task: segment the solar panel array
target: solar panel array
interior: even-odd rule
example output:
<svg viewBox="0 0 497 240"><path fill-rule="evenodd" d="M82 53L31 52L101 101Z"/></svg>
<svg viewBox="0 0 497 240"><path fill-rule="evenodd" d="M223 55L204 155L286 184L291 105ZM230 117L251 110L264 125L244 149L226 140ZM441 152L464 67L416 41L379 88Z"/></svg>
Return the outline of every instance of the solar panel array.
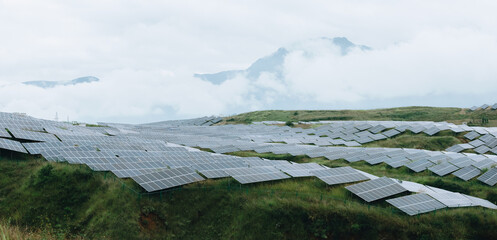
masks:
<svg viewBox="0 0 497 240"><path fill-rule="evenodd" d="M479 110L477 109L484 110L488 110L486 109L493 110L497 110L497 103L496 103L491 106L487 104L484 104L478 107L479 106L473 106L468 110L474 111Z"/></svg>
<svg viewBox="0 0 497 240"><path fill-rule="evenodd" d="M477 148L488 145L492 140L493 130L488 128L477 128L447 123L376 121L332 121L319 123L325 125L311 129L305 129L264 125L269 124L210 126L222 119L211 117L181 121L170 121L139 125L108 123L103 127L89 127L37 119L20 114L0 113L0 150L42 155L47 161L62 161L74 164L85 164L95 171L109 171L121 178L131 178L147 191L152 192L201 181L207 178L220 178L231 177L242 184L279 180L295 177L315 177L330 185L367 181L346 187L368 202L388 197L407 191L418 192L412 186L427 192L431 198L448 206L476 205L492 208L497 207L486 200L449 192L422 185L376 176L348 167L328 168L315 163L296 163L283 160L269 160L256 157L239 157L220 154L237 151L271 152L276 154L305 155L312 157L322 157L330 160L343 159L349 162L365 161L371 164L385 163L393 167L406 166L417 172L428 169L441 176L452 173L462 179L468 180L477 176L481 170L493 167L497 158L491 155L432 151L415 149L361 148L360 144L392 137L409 130L416 133L435 134L441 131L467 132L466 137L475 139L467 145ZM495 170L491 169L478 179L492 185ZM215 153L201 151L190 147L211 148Z"/></svg>
<svg viewBox="0 0 497 240"><path fill-rule="evenodd" d="M480 154L490 153L497 154L497 134L493 128L479 128L475 127L474 130L464 135L464 137L471 141L467 143L455 145L450 147L445 150L447 151L456 152L460 152L466 150L471 149L477 153Z"/></svg>
<svg viewBox="0 0 497 240"><path fill-rule="evenodd" d="M480 169L491 167L495 162L495 156L463 153L453 153L406 149L330 147L322 147L314 145L304 145L316 141L316 135L327 133L331 133L330 128L357 133L359 137L370 136L387 129L400 132L409 129L418 131L436 128L441 129L451 129L455 131L472 130L483 133L484 129L453 125L445 123L441 124L429 122L414 123L404 122L332 122L329 126L311 130L285 127L258 125L200 127L185 124L172 127L166 124L134 125L110 125L94 131L84 128L63 123L38 120L27 117L21 116L23 124L15 124L11 121L7 121L6 127L12 128L16 132L29 133L28 136L22 135L22 138L29 138L33 141L39 141L44 140L37 150L33 149L36 145L24 143L27 149L33 154L41 154L49 160L60 161L67 161L73 163L88 163L92 169L107 170L118 170L109 169L108 161L115 161L115 157L123 157L123 153L117 153L121 149L133 149L132 153L148 158L159 157L142 151L170 151L163 145L166 141L190 146L215 149L221 152L252 150L260 153L265 152L271 152L280 154L303 155L314 157L322 157L333 160L342 158L350 162L361 161L366 161L373 164L385 163L393 167L407 166L416 172L423 171L428 168L436 174L445 175L451 171L455 172L462 167L472 165ZM180 158L162 160L164 167L189 167L200 162ZM213 177L227 176L223 169L212 169L211 172L203 171ZM297 177L310 175L307 170L291 171L287 169L287 174ZM273 165L263 161L254 161L249 166L262 166ZM47 129L55 133L57 137L48 133L36 132L32 129L39 131ZM333 138L334 144L340 144L347 141ZM268 143L282 141L297 142L289 144ZM113 132L117 136L107 136L102 132ZM364 133L365 129L369 129L373 132ZM19 126L26 126L21 132ZM444 157L437 160L432 159L440 156ZM126 173L123 169L119 173ZM484 130L489 133L490 129ZM39 135L44 136L43 140ZM29 122L26 118L34 122Z"/></svg>

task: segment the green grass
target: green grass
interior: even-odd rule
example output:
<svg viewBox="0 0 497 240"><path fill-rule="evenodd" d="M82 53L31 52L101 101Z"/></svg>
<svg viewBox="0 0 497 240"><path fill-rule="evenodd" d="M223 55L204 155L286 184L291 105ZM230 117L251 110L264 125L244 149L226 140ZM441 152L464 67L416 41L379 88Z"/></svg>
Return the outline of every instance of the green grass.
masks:
<svg viewBox="0 0 497 240"><path fill-rule="evenodd" d="M30 229L23 227L16 226L11 224L7 221L0 221L0 240L23 240L27 239L32 240L52 240L61 239L61 237L52 232L42 231L41 230L35 231L30 231ZM79 237L74 239L80 239Z"/></svg>
<svg viewBox="0 0 497 240"><path fill-rule="evenodd" d="M374 147L397 148L401 148L422 149L434 151L442 151L454 145L466 142L468 141L463 138L464 133L457 134L450 131L443 131L433 136L428 135L423 133L417 134L408 131L402 134L386 139L372 142L361 145L364 147Z"/></svg>
<svg viewBox="0 0 497 240"><path fill-rule="evenodd" d="M240 123L245 124L260 121L281 121L285 122L290 121L308 121L331 120L378 120L413 121L446 121L458 124L465 122L469 124L489 126L497 126L497 111L493 110L485 110L469 111L468 109L456 108L424 107L401 107L399 108L378 109L366 110L294 110L290 111L278 110L274 110L260 111L245 113L225 118L221 124L233 124ZM486 124L480 123L482 118L488 118L490 123Z"/></svg>
<svg viewBox="0 0 497 240"><path fill-rule="evenodd" d="M449 209L414 217L407 216L383 201L367 204L344 189L344 185L330 187L316 178L303 178L247 185L241 185L232 179L209 180L155 194L146 194L131 180L116 180L111 173L94 172L86 167L61 163L49 163L39 158L16 155L12 157L3 156L0 161L0 217L9 220L11 227L26 227L35 232L51 232L56 239L75 238L104 239L414 239L487 239L497 235L497 230L493 226L497 226L497 215L495 211L478 208ZM404 169L392 169L383 165L371 166L364 163L352 163L354 167L380 176L384 175L422 182L437 181L437 177L426 173L414 174ZM433 183L452 188L458 187L476 196L492 195L497 197L497 191L473 181L466 183L450 177ZM251 156L263 156L267 158L283 158L299 162L320 162L332 167L350 165L341 160L335 161L303 156L292 157L287 155L258 154L251 152L241 152L236 155Z"/></svg>

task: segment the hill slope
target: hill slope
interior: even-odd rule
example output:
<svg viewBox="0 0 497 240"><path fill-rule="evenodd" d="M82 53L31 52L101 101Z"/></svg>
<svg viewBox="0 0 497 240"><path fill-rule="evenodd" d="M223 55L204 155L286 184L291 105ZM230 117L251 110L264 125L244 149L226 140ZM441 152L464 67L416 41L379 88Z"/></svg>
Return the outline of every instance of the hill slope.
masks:
<svg viewBox="0 0 497 240"><path fill-rule="evenodd" d="M494 211L478 208L454 209L413 217L409 217L382 201L369 206L340 186L326 187L324 183L311 178L241 186L233 180L228 179L208 181L154 194L145 194L134 182L115 179L110 173L94 172L85 167L60 163L49 163L43 160L19 155L11 157L2 156L0 163L0 215L15 225L28 226L42 232L50 232L59 238L122 239L324 239L328 238L351 239L466 239L470 238L479 239L495 236L497 229L490 227L497 225L497 216ZM448 181L441 181L442 185L469 191L472 195L480 196L497 193L494 189L475 182L464 182L453 179ZM354 167L376 173L384 173L388 175L406 177L409 173L379 166L356 163ZM298 157L295 161L304 162L310 161L319 162L324 160ZM437 178L421 174L415 179L429 181ZM346 163L338 161L326 161L328 166L338 166ZM282 159L286 156L273 156Z"/></svg>
<svg viewBox="0 0 497 240"><path fill-rule="evenodd" d="M381 109L363 110L271 110L250 112L224 118L223 123L248 123L260 121L318 121L322 120L341 121L353 120L402 121L445 121L459 124L466 122L469 124L482 125L481 120L483 118L489 119L489 123L484 125L485 127L497 126L497 110L480 110L472 111L462 108L450 108L432 107L414 106L412 107L405 107Z"/></svg>

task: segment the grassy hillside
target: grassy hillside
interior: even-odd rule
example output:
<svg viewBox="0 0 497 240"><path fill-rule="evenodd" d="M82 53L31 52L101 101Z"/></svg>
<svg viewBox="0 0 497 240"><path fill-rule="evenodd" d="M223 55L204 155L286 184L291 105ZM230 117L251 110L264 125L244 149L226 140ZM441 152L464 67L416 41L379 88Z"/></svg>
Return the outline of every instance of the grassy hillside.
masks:
<svg viewBox="0 0 497 240"><path fill-rule="evenodd" d="M222 124L239 123L249 123L259 121L308 121L331 120L384 120L407 121L446 121L458 124L465 122L476 125L497 126L497 110L485 110L469 111L468 109L456 108L424 107L401 107L396 108L365 110L294 110L290 111L278 110L274 110L260 111L245 113L225 118ZM488 124L482 124L482 119L488 119Z"/></svg>
<svg viewBox="0 0 497 240"><path fill-rule="evenodd" d="M0 158L0 215L9 228L29 228L29 232L48 233L56 239L73 238L106 239L328 239L477 239L491 238L497 234L497 229L489 226L497 226L497 212L481 208L468 208L444 210L415 217L409 217L382 201L368 205L344 189L344 185L330 187L315 178L294 179L243 186L232 179L210 180L155 194L146 194L131 180L124 181L117 179L110 173L94 172L85 167L60 163L48 163L42 159L16 155ZM475 181L465 182L449 177L437 182L438 178L427 173L413 174L406 170L391 169L382 165L372 167L364 163L353 163L353 167L379 175L384 175L429 183L452 190L456 189L477 196L496 199L497 191ZM269 158L287 159L303 162L313 161L333 166L347 165L342 161L328 161L320 158L312 159L303 156L293 157L265 154ZM252 152L241 152L236 155L258 155Z"/></svg>

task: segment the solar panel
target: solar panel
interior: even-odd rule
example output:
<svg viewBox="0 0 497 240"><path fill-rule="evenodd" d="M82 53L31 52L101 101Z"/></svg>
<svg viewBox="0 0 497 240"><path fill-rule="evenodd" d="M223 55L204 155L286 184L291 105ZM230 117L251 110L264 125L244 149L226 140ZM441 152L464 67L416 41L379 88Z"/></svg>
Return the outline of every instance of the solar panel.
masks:
<svg viewBox="0 0 497 240"><path fill-rule="evenodd" d="M332 185L346 183L368 180L369 178L356 170L352 168L347 166L348 167L329 168L331 169L315 170L311 171L312 174L329 185Z"/></svg>
<svg viewBox="0 0 497 240"><path fill-rule="evenodd" d="M462 144L458 144L453 146L452 146L446 149L445 151L450 152L460 152L466 149L460 145Z"/></svg>
<svg viewBox="0 0 497 240"><path fill-rule="evenodd" d="M481 172L479 169L473 166L467 166L451 174L465 181L467 181L479 175Z"/></svg>
<svg viewBox="0 0 497 240"><path fill-rule="evenodd" d="M476 163L475 161L467 157L460 157L462 158L457 158L453 160L449 160L449 162L456 166L461 168L472 165L472 164Z"/></svg>
<svg viewBox="0 0 497 240"><path fill-rule="evenodd" d="M355 141L345 141L344 144L345 146L350 147L354 147L361 146L361 144Z"/></svg>
<svg viewBox="0 0 497 240"><path fill-rule="evenodd" d="M0 128L0 137L9 138L11 138L11 136L4 128Z"/></svg>
<svg viewBox="0 0 497 240"><path fill-rule="evenodd" d="M277 169L273 167L254 167L252 168L246 168L226 169L225 171L231 176L235 179L242 184L246 184L250 183L270 181L285 179L290 178L290 177Z"/></svg>
<svg viewBox="0 0 497 240"><path fill-rule="evenodd" d="M483 154L491 150L490 148L484 145L483 145L481 146L480 146L474 149L474 151L480 154Z"/></svg>
<svg viewBox="0 0 497 240"><path fill-rule="evenodd" d="M49 142L52 141L59 142L59 139L54 136L53 134L38 132L22 130L23 129L10 128L9 130L14 137L18 139L32 140L35 141Z"/></svg>
<svg viewBox="0 0 497 240"><path fill-rule="evenodd" d="M436 134L441 131L440 130L440 129L436 127L432 127L432 128L427 129L424 131L423 132L431 136Z"/></svg>
<svg viewBox="0 0 497 240"><path fill-rule="evenodd" d="M426 128L420 125L419 125L417 126L416 126L409 128L411 132L416 133L416 134L421 132L425 130L426 130Z"/></svg>
<svg viewBox="0 0 497 240"><path fill-rule="evenodd" d="M42 151L47 150L59 149L67 147L74 146L73 144L60 142L33 142L31 143L22 143L23 146L27 149L30 154L40 154Z"/></svg>
<svg viewBox="0 0 497 240"><path fill-rule="evenodd" d="M385 200L389 203L407 214L411 216L428 212L433 211L447 207L447 206L438 201L427 194L422 193Z"/></svg>
<svg viewBox="0 0 497 240"><path fill-rule="evenodd" d="M405 157L400 156L398 157L394 157L390 159L385 160L385 163L392 167L393 168L397 168L405 165L406 164L410 163L411 161Z"/></svg>
<svg viewBox="0 0 497 240"><path fill-rule="evenodd" d="M370 143L368 142L372 142L375 140L369 137L358 137L360 138L355 139L355 141L361 144Z"/></svg>
<svg viewBox="0 0 497 240"><path fill-rule="evenodd" d="M420 172L425 170L429 167L434 165L434 163L426 159L422 159L424 160L420 160L407 164L406 167L407 167L413 171L416 172Z"/></svg>
<svg viewBox="0 0 497 240"><path fill-rule="evenodd" d="M347 189L364 200L368 202L374 201L394 195L407 191L407 190L394 180L386 177L382 177L376 179L348 186L345 188Z"/></svg>
<svg viewBox="0 0 497 240"><path fill-rule="evenodd" d="M432 172L440 176L444 176L459 169L459 168L447 162L433 166L429 168L428 169Z"/></svg>
<svg viewBox="0 0 497 240"><path fill-rule="evenodd" d="M297 164L287 165L274 166L284 172L293 177L306 177L315 176L309 172L312 170L320 170L324 168L320 165L315 163L305 163L301 164Z"/></svg>
<svg viewBox="0 0 497 240"><path fill-rule="evenodd" d="M497 205L494 204L487 200L463 194L464 196L470 200L473 206L479 206L492 209L497 209Z"/></svg>
<svg viewBox="0 0 497 240"><path fill-rule="evenodd" d="M130 177L141 186L148 192L151 192L183 185L204 180L206 180L191 169L186 167L181 168L167 169L157 172L156 172Z"/></svg>
<svg viewBox="0 0 497 240"><path fill-rule="evenodd" d="M132 162L124 162L120 163L108 164L107 166L117 177L122 178L128 178L134 176L143 175L141 174L152 172L158 172L166 169L169 167L163 162L144 162L134 161ZM92 162L88 158L85 162ZM97 160L101 158L95 158ZM147 170L146 172L143 170Z"/></svg>
<svg viewBox="0 0 497 240"><path fill-rule="evenodd" d="M491 167L496 164L496 162L490 159L486 159L482 160L473 164L473 166L475 166L477 168L481 170L490 168Z"/></svg>
<svg viewBox="0 0 497 240"><path fill-rule="evenodd" d="M452 208L453 207L464 207L471 206L472 204L470 200L463 195L459 193L457 193L447 191L443 191L439 192L433 193L435 192L426 193L438 201L447 206Z"/></svg>
<svg viewBox="0 0 497 240"><path fill-rule="evenodd" d="M384 162L388 160L389 160L391 159L387 156L382 156L378 157L369 159L366 160L366 162L372 165L378 164Z"/></svg>
<svg viewBox="0 0 497 240"><path fill-rule="evenodd" d="M493 148L497 146L497 138L493 138L493 139L487 142L486 141L486 146L490 148Z"/></svg>
<svg viewBox="0 0 497 240"><path fill-rule="evenodd" d="M479 140L484 141L482 142L487 142L492 140L494 137L490 134L488 134L487 131L484 135L479 138Z"/></svg>
<svg viewBox="0 0 497 240"><path fill-rule="evenodd" d="M497 184L497 168L492 168L486 172L479 177L478 180L488 185L493 186L496 184Z"/></svg>
<svg viewBox="0 0 497 240"><path fill-rule="evenodd" d="M395 129L391 129L391 130L386 131L381 134L385 135L385 136L390 138L397 135L401 133L401 132Z"/></svg>
<svg viewBox="0 0 497 240"><path fill-rule="evenodd" d="M211 170L199 170L199 174L200 173L206 177L210 179L223 178L231 176L225 171L221 169L213 169Z"/></svg>
<svg viewBox="0 0 497 240"><path fill-rule="evenodd" d="M477 139L475 140L474 140L468 143L471 145L475 147L478 147L485 144L486 143L478 139Z"/></svg>
<svg viewBox="0 0 497 240"><path fill-rule="evenodd" d="M385 139L388 137L382 134L375 134L368 137L370 137L370 138L376 141Z"/></svg>
<svg viewBox="0 0 497 240"><path fill-rule="evenodd" d="M376 125L376 126L369 128L368 131L375 134L380 132L386 129L386 127L382 125Z"/></svg>
<svg viewBox="0 0 497 240"><path fill-rule="evenodd" d="M361 131L367 130L368 129L372 127L373 126L367 123L363 123L357 126L354 127Z"/></svg>
<svg viewBox="0 0 497 240"><path fill-rule="evenodd" d="M24 153L28 153L25 148L24 148L20 142L15 141L7 139L0 138L0 149L3 149L17 152Z"/></svg>

